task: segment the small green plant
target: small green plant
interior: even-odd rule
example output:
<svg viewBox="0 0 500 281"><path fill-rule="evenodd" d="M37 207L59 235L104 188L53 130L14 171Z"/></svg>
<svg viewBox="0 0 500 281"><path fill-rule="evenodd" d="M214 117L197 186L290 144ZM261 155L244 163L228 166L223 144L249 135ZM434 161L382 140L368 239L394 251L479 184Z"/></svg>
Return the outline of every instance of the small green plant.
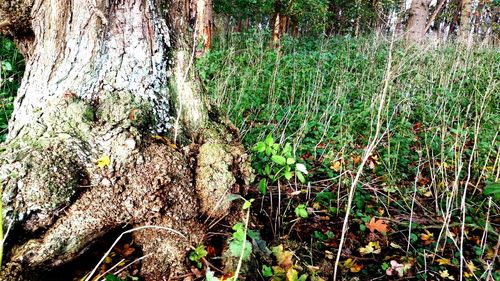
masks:
<svg viewBox="0 0 500 281"><path fill-rule="evenodd" d="M249 256L252 251L252 244L246 239L245 226L243 223L239 222L232 226L233 232L229 245L229 249L232 256L238 257L241 255L243 256L243 260L248 260Z"/></svg>
<svg viewBox="0 0 500 281"><path fill-rule="evenodd" d="M201 261L202 261L202 259L206 257L208 253L206 250L204 245L198 245L194 250L190 252L189 256L189 260L195 263L196 263L197 268L201 269L203 265Z"/></svg>
<svg viewBox="0 0 500 281"><path fill-rule="evenodd" d="M308 218L309 215L308 214L307 208L305 204L299 204L295 209L295 214L300 218Z"/></svg>
<svg viewBox="0 0 500 281"><path fill-rule="evenodd" d="M271 267L267 265L263 265L262 268L262 272L261 270L263 277L271 277L273 276L273 272L272 267Z"/></svg>
<svg viewBox="0 0 500 281"><path fill-rule="evenodd" d="M255 152L253 164L256 171L262 178L258 186L259 190L262 194L266 194L267 190L267 184L268 178L272 183L282 179L289 180L295 175L300 182L305 183L306 179L305 176L308 172L304 164L297 162L292 152L292 147L290 143L286 143L283 148L279 143L276 143L272 135L273 134L268 134L264 141L260 141L254 146L253 151Z"/></svg>

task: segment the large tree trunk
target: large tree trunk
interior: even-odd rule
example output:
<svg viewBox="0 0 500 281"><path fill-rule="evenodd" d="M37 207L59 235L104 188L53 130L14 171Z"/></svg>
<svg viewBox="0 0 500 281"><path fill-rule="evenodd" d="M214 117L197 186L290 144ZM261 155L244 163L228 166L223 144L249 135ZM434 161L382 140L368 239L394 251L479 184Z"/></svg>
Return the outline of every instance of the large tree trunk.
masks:
<svg viewBox="0 0 500 281"><path fill-rule="evenodd" d="M412 0L409 13L410 13L407 25L407 40L414 42L420 42L424 38L425 34L425 29L427 24L427 20L429 16L429 5L432 0Z"/></svg>
<svg viewBox="0 0 500 281"><path fill-rule="evenodd" d="M71 1L49 0L4 0L0 7L0 17L6 20L0 32L16 39L26 58L26 71L16 101L7 143L1 146L1 172L4 231L11 222L13 226L6 244L6 260L0 278L4 280L39 280L35 273L66 263L81 254L92 242L111 230L126 224L133 226L155 225L170 228L180 233L147 229L134 232L135 241L141 245L146 257L140 274L147 280L160 280L182 273L186 250L191 243L200 243L206 227L199 222L201 218L226 216L231 206L224 198L230 193L238 193L251 176L243 148L238 141L237 132L227 119L206 103L193 67L194 50L193 17L185 1L135 0L75 0ZM163 142L157 141L156 135L162 135Z"/></svg>

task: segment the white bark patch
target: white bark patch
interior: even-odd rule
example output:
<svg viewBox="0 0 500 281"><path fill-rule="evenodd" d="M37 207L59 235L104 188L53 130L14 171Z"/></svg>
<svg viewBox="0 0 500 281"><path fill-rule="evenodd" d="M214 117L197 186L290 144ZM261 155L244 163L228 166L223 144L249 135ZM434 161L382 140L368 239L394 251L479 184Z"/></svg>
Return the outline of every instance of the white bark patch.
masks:
<svg viewBox="0 0 500 281"><path fill-rule="evenodd" d="M183 124L192 130L196 130L200 128L204 125L206 113L204 109L204 105L200 93L200 89L197 89L192 81L189 68L194 67L192 64L192 59L185 51L181 50L175 54L174 85L177 97L177 119L175 127L177 133L180 127L179 120L181 120Z"/></svg>

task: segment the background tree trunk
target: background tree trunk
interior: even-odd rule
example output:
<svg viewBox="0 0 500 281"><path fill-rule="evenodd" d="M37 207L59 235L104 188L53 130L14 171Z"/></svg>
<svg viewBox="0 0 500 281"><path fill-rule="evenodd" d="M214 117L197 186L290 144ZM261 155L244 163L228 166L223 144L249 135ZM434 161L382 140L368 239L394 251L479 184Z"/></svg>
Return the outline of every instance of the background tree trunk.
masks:
<svg viewBox="0 0 500 281"><path fill-rule="evenodd" d="M410 13L407 25L407 40L414 42L420 42L425 35L425 29L427 24L427 20L429 16L429 8L430 0L412 0L409 14Z"/></svg>
<svg viewBox="0 0 500 281"><path fill-rule="evenodd" d="M459 38L462 43L466 43L469 41L469 37L471 32L471 26L470 21L472 9L472 0L462 0L461 2L460 17L460 25Z"/></svg>
<svg viewBox="0 0 500 281"><path fill-rule="evenodd" d="M1 172L4 231L11 222L13 227L6 245L7 260L0 277L6 280L40 280L35 273L52 269L77 257L94 241L107 232L125 224L133 226L157 225L175 230L169 232L147 229L133 233L146 257L140 273L148 281L183 273L185 253L191 243L201 243L205 229L199 218L217 218L227 215L231 205L224 198L230 193L238 193L252 176L243 147L239 144L237 131L225 117L207 104L193 67L195 37L190 31L197 24L184 1L125 0L19 1L0 6L0 17L10 21L0 32L13 38L25 49L26 71L16 101L7 143L1 146ZM15 19L29 19L29 24Z"/></svg>
<svg viewBox="0 0 500 281"><path fill-rule="evenodd" d="M213 13L212 0L198 0L193 2L196 6L196 12L195 17L196 25L195 29L196 37L197 57L201 56L210 49L212 40L213 24Z"/></svg>

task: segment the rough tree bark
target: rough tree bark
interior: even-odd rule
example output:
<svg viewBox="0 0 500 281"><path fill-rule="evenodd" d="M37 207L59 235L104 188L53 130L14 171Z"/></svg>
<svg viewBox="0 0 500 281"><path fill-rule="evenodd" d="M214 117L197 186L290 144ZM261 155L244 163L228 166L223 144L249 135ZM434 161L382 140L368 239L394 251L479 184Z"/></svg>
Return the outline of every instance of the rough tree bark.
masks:
<svg viewBox="0 0 500 281"><path fill-rule="evenodd" d="M195 27L196 40L197 54L196 52L197 58L201 56L210 49L212 40L213 24L213 17L212 0L199 0L195 1L191 1L197 6L192 10L196 10L195 19L196 22Z"/></svg>
<svg viewBox="0 0 500 281"><path fill-rule="evenodd" d="M432 0L412 0L410 8L408 21L407 24L407 39L412 42L420 42L424 38L425 34L425 29L427 24L427 20L429 16L429 5Z"/></svg>
<svg viewBox="0 0 500 281"><path fill-rule="evenodd" d="M193 68L194 51L193 47L195 18L190 11L191 4L181 0L3 0L0 6L0 19L4 19L0 32L14 39L26 57L26 71L17 97L7 142L0 147L0 156L4 230L12 224L6 247L6 258L0 276L2 280L39 280L38 273L66 263L81 254L92 242L111 230L124 225L138 226L155 225L171 228L183 234L149 229L134 232L134 238L148 257L143 262L141 274L146 280L162 280L183 272L183 261L189 244L202 241L206 226L199 222L208 217L221 218L228 215L231 205L225 198L229 193L238 193L252 176L243 147L239 144L237 131L225 117L207 104ZM110 158L109 164L98 167L96 160ZM154 139L154 135L163 135L163 143Z"/></svg>
<svg viewBox="0 0 500 281"><path fill-rule="evenodd" d="M471 25L470 21L472 9L472 0L463 0L461 1L460 16L460 23L459 38L460 42L464 43L468 43L471 31Z"/></svg>

